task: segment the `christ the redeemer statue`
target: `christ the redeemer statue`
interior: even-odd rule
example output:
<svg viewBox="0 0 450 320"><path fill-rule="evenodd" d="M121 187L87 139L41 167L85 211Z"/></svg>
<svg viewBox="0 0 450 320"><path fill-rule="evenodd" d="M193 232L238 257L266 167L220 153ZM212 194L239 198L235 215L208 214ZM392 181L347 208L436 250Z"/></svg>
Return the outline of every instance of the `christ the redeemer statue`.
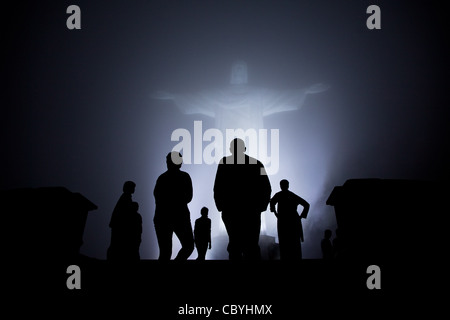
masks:
<svg viewBox="0 0 450 320"><path fill-rule="evenodd" d="M316 84L307 88L290 90L274 90L249 86L248 84L247 64L241 60L233 64L231 71L230 85L223 88L209 90L191 94L175 94L167 92L158 92L153 98L164 100L172 100L181 111L186 114L200 114L215 118L215 127L224 133L226 129L253 129L258 130L264 128L263 118L276 113L300 109L304 102L307 95L322 92L328 89L328 86L321 84Z"/></svg>
<svg viewBox="0 0 450 320"><path fill-rule="evenodd" d="M316 84L306 88L289 90L274 90L265 88L261 88L248 85L248 81L247 64L241 60L232 65L230 81L230 85L222 88L212 89L190 94L182 94L166 92L159 92L153 95L153 98L163 100L169 100L173 101L180 111L186 114L201 114L215 119L215 128L220 130L224 135L227 129L242 129L244 130L253 129L257 131L264 128L264 117L281 112L297 110L302 107L308 94L313 94L322 92L330 88L323 84ZM262 216L261 225L263 235L264 234L265 226L264 216ZM221 221L220 229L223 234L225 229Z"/></svg>

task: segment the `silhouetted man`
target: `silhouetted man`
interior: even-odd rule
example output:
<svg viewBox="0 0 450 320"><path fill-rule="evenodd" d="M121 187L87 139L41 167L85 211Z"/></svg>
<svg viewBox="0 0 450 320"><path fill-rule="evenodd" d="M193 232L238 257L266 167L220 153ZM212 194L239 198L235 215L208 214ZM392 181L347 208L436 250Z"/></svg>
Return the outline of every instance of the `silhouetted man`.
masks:
<svg viewBox="0 0 450 320"><path fill-rule="evenodd" d="M195 223L194 232L194 239L198 254L197 260L205 260L206 253L208 248L211 249L211 221L208 217L208 208L204 207L201 210L201 218L196 219Z"/></svg>
<svg viewBox="0 0 450 320"><path fill-rule="evenodd" d="M124 260L127 256L127 248L123 245L126 243L127 239L126 240L127 235L124 227L124 223L130 210L132 201L132 195L135 191L136 184L132 181L126 181L123 186L123 193L120 197L113 211L109 225L111 229L111 241L110 246L107 251L107 260Z"/></svg>
<svg viewBox="0 0 450 320"><path fill-rule="evenodd" d="M256 260L260 259L259 239L261 222L261 212L265 211L270 200L271 190L270 183L262 163L256 159L252 158L245 154L246 148L243 140L236 138L230 143L230 151L232 155L221 159L217 170L214 187L214 198L218 211L222 212L222 219L226 228L229 238L229 243L227 248L230 260Z"/></svg>
<svg viewBox="0 0 450 320"><path fill-rule="evenodd" d="M307 217L310 205L307 201L290 191L289 190L289 181L284 179L280 181L281 191L275 194L273 198L270 201L270 210L275 213L277 220L277 224L280 252L280 259L285 260L302 260L301 242L304 241L301 219ZM303 206L303 210L301 216L298 215L297 208L299 204Z"/></svg>
<svg viewBox="0 0 450 320"><path fill-rule="evenodd" d="M322 239L321 244L322 255L324 260L329 260L333 259L334 253L333 247L331 241L332 232L330 229L326 229L324 232L324 239Z"/></svg>
<svg viewBox="0 0 450 320"><path fill-rule="evenodd" d="M160 175L157 180L154 190L154 194L156 205L154 220L156 234L160 251L159 260L170 260L172 253L172 237L174 232L180 241L182 247L174 260L184 260L188 259L194 249L194 243L193 234L188 203L192 200L193 194L192 182L188 173L180 170L182 163L182 155L178 152L171 152L166 156L167 171Z"/></svg>

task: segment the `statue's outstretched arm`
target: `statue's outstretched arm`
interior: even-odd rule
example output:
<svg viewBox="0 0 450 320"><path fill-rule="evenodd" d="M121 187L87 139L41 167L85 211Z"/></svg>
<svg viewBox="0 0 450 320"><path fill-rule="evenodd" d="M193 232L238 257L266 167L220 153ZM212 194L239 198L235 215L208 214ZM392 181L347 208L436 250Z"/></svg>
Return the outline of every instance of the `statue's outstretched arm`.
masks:
<svg viewBox="0 0 450 320"><path fill-rule="evenodd" d="M318 83L313 85L306 89L306 93L309 94L313 94L323 92L329 89L330 87L331 86L322 83Z"/></svg>
<svg viewBox="0 0 450 320"><path fill-rule="evenodd" d="M175 98L175 94L173 94L167 91L163 91L162 90L154 92L151 96L151 98L159 100L174 100Z"/></svg>
<svg viewBox="0 0 450 320"><path fill-rule="evenodd" d="M210 101L201 94L177 94L171 93L167 91L157 91L150 96L154 99L161 100L172 101L182 113L187 114L202 114L214 118L215 116L214 108Z"/></svg>
<svg viewBox="0 0 450 320"><path fill-rule="evenodd" d="M330 86L322 83L318 83L305 88L293 90L284 90L280 91L272 90L266 90L262 95L262 100L264 101L263 116L267 116L273 114L281 112L291 111L300 109L303 105L306 98L308 94L314 94L322 92L328 90Z"/></svg>

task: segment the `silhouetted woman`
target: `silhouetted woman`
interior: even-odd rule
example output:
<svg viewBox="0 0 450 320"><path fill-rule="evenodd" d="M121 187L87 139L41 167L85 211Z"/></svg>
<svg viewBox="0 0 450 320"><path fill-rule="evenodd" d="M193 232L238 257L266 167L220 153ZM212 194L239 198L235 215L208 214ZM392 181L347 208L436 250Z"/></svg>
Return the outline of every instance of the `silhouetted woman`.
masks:
<svg viewBox="0 0 450 320"><path fill-rule="evenodd" d="M120 197L113 211L109 225L111 229L111 242L107 252L107 260L121 260L126 259L127 255L127 246L123 244L127 242L127 233L124 229L124 225L126 224L127 214L130 213L132 205L132 195L135 191L136 184L132 181L126 181L123 186L123 193Z"/></svg>

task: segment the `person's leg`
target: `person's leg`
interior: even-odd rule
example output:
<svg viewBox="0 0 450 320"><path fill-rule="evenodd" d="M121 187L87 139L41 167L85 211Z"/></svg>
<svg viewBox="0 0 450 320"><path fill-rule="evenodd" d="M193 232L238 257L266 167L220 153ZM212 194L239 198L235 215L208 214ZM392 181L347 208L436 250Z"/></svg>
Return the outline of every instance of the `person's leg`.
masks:
<svg viewBox="0 0 450 320"><path fill-rule="evenodd" d="M290 240L289 234L290 232L289 223L282 219L278 219L277 224L278 237L279 241L280 255L280 260L290 260L290 248L289 244Z"/></svg>
<svg viewBox="0 0 450 320"><path fill-rule="evenodd" d="M295 246L294 251L295 249L294 259L297 260L302 260L302 252L301 243L302 231L303 233L301 219L299 216L296 220L295 224L294 224L296 228L295 233L295 237L293 240L293 245Z"/></svg>
<svg viewBox="0 0 450 320"><path fill-rule="evenodd" d="M301 260L300 230L300 218L295 217L287 219L281 222L280 227L280 232L282 235L280 239L280 251L282 247L283 256L282 260Z"/></svg>
<svg viewBox="0 0 450 320"><path fill-rule="evenodd" d="M243 248L243 254L245 260L261 260L261 254L259 245L259 241L261 224L260 213L258 212L247 212L245 213L245 217L243 225L242 235L244 243Z"/></svg>
<svg viewBox="0 0 450 320"><path fill-rule="evenodd" d="M229 260L242 260L242 242L240 228L240 222L235 220L234 215L235 217L235 212L229 213L231 212L222 212L222 219L228 234L229 240L228 247L227 245L227 250L229 254Z"/></svg>
<svg viewBox="0 0 450 320"><path fill-rule="evenodd" d="M172 255L172 240L173 232L171 228L167 225L163 223L155 223L155 229L159 248L160 252L158 260L170 260Z"/></svg>
<svg viewBox="0 0 450 320"><path fill-rule="evenodd" d="M174 231L179 240L182 247L179 251L175 259L176 260L187 260L193 252L194 248L194 241L192 227L190 219L180 222L175 225Z"/></svg>
<svg viewBox="0 0 450 320"><path fill-rule="evenodd" d="M198 255L197 260L198 260L202 261L206 259L205 258L207 250L208 243L203 241L199 241L195 243L196 245Z"/></svg>

